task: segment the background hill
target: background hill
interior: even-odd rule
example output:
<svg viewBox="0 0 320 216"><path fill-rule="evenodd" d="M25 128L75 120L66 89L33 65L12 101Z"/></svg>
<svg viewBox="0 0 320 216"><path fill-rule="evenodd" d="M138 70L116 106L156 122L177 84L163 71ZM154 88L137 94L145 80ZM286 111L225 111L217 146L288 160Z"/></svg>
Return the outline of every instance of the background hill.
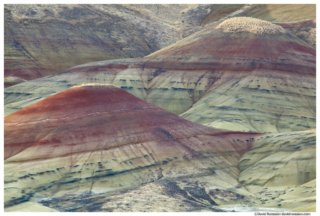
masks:
<svg viewBox="0 0 320 216"><path fill-rule="evenodd" d="M103 211L107 212L120 211L276 211L311 212L316 210L316 34L315 5L5 5L5 86L10 86L4 90L4 156L4 197L5 211Z"/></svg>

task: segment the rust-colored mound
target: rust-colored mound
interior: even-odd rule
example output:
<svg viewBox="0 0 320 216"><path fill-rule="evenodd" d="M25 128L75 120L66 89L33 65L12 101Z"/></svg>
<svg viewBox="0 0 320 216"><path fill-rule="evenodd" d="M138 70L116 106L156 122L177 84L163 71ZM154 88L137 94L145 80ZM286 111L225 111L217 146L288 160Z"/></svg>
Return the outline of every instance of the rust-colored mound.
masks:
<svg viewBox="0 0 320 216"><path fill-rule="evenodd" d="M54 194L58 196L68 193L89 192L93 191L100 193L121 190L160 180L171 181L204 181L206 190L213 188L224 188L248 195L237 181L239 172L237 167L240 156L253 146L254 139L258 134L225 131L204 126L193 123L146 102L112 85L88 84L74 87L31 105L8 116L4 119L5 171L5 203L6 207L12 206L31 199L31 197L48 197ZM210 198L206 198L212 204L229 201L214 201ZM201 178L206 175L205 181Z"/></svg>
<svg viewBox="0 0 320 216"><path fill-rule="evenodd" d="M75 85L91 82L102 83L111 83L146 101L183 117L191 121L219 128L238 131L257 132L281 132L305 130L315 128L315 85L316 51L308 44L281 27L268 22L246 17L238 17L223 21L220 25L208 25L202 30L166 48L152 54L142 59L134 59L99 62L76 66L60 74L20 84L15 87L9 87L5 92L5 113L9 114L35 102Z"/></svg>
<svg viewBox="0 0 320 216"><path fill-rule="evenodd" d="M133 132L142 132L135 142L144 142L153 138L149 137L155 135L162 131L158 126L172 127L176 130L183 130L183 127L194 124L135 97L123 90L112 85L92 84L77 86L29 106L5 118L5 159L9 158L30 147L37 149L34 153L25 158L20 158L19 160L47 159L48 157L52 157L70 154L69 150L74 153L91 150L98 150L97 147L102 149L107 148L118 147L127 143L126 136L130 136ZM193 133L200 129L201 131L216 132L219 130L204 127L199 125ZM87 142L81 143L84 137L88 138ZM101 144L103 138L109 144ZM71 145L71 149L65 149L67 145ZM72 143L81 141L80 144L75 145ZM119 141L109 142L114 139ZM113 138L115 134L118 134L116 138ZM124 135L120 132L124 130ZM88 146L89 140L91 144Z"/></svg>
<svg viewBox="0 0 320 216"><path fill-rule="evenodd" d="M245 17L236 17L224 21L218 25L210 25L205 29L192 35L187 38L172 45L147 56L150 61L146 63L145 67L162 67L162 69L205 70L219 70L239 72L250 72L259 69L263 69L277 71L284 73L290 72L293 73L306 73L315 74L315 49L303 41L291 34L285 31L282 27L266 21Z"/></svg>

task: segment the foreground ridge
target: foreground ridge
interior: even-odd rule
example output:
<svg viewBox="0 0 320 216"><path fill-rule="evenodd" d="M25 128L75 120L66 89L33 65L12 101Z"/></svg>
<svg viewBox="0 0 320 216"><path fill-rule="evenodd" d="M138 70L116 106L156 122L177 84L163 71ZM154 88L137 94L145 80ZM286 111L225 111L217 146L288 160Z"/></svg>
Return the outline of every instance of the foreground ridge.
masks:
<svg viewBox="0 0 320 216"><path fill-rule="evenodd" d="M261 134L253 133L231 132L203 126L195 123L190 122L140 99L115 86L107 84L86 84L66 90L29 106L5 117L5 206L10 207L37 197L63 196L67 192L73 196L78 193L108 193L140 187L145 183L160 182L165 183L164 188L170 188L172 184L183 184L179 187L191 188L181 181L193 182L200 181L206 175L206 187L198 190L212 190L216 188L228 190L232 187L235 194L240 194L247 200L253 199L237 181L239 171L237 167L240 157L253 146L255 138ZM230 201L215 200L206 193L203 198L213 205ZM186 200L192 199L198 195L185 196ZM198 206L201 202L190 206ZM27 198L24 193L29 194Z"/></svg>

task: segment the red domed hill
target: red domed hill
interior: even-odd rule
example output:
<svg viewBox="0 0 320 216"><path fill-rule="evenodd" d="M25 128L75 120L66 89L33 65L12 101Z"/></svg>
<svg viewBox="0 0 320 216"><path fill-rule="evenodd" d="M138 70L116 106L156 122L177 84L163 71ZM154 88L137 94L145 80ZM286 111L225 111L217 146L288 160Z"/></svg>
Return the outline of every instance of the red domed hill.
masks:
<svg viewBox="0 0 320 216"><path fill-rule="evenodd" d="M241 155L253 146L254 138L260 134L233 132L229 132L193 123L144 101L112 85L90 84L71 88L31 105L4 118L5 182L5 206L9 207L27 201L33 197L49 197L53 195L58 196L66 193L83 192L95 192L99 193L121 190L160 180L176 181L180 180L201 181L208 190L212 188L223 188L247 195L246 190L239 185L237 179L239 172L237 166ZM215 205L224 201L215 201L207 194L204 199Z"/></svg>
<svg viewBox="0 0 320 216"><path fill-rule="evenodd" d="M65 149L68 145L72 146L72 152L79 152L91 150L98 150L97 146L102 149L106 148L115 147L119 144L124 145L131 142L145 142L149 140L155 139L154 135L162 132L168 136L173 138L171 134L167 134L165 129L157 129L158 126L162 126L176 130L183 134L183 128L196 125L181 118L135 97L123 90L112 85L89 84L75 87L31 105L10 115L5 118L5 159L9 158L28 148L35 148L34 154L28 155L28 159L44 159L70 153ZM186 131L188 136L197 132L204 133L213 133L221 131L197 125L196 129L191 129L194 131ZM133 133L137 133L139 138L129 138ZM89 147L86 142L82 144L83 138L91 143ZM108 140L107 144L100 143L104 140ZM80 144L74 145L73 143L80 141ZM18 160L27 160L25 157ZM115 140L112 138L117 134Z"/></svg>
<svg viewBox="0 0 320 216"><path fill-rule="evenodd" d="M180 70L186 73L192 71L194 75L199 77L200 82L204 87L205 92L200 99L194 102L191 108L179 116L191 121L217 128L240 131L263 132L283 132L305 130L315 127L316 95L315 91L316 85L316 50L308 44L290 33L280 26L264 21L252 18L237 17L226 20L217 25L213 25L171 46L145 57L150 60L145 63L145 68L156 68L160 67L164 70ZM206 71L200 75L199 71Z"/></svg>
<svg viewBox="0 0 320 216"><path fill-rule="evenodd" d="M193 70L223 70L243 72L260 69L274 70L295 73L308 73L315 74L314 65L315 67L315 49L282 28L282 27L263 20L245 17L234 17L226 20L217 25L212 24L210 27L196 33L191 36L172 45L149 55L145 57L151 61L146 63L145 67L159 64L164 69L168 69L172 68L176 69Z"/></svg>
<svg viewBox="0 0 320 216"><path fill-rule="evenodd" d="M141 59L117 60L91 63L74 67L62 73L23 83L5 90L5 113L9 114L42 99L75 85L92 82L99 83L111 83L144 100L191 121L205 125L230 130L252 132L282 132L306 130L315 128L315 102L316 50L308 44L280 26L269 22L247 17L235 17L219 23L206 25L204 29L180 41Z"/></svg>

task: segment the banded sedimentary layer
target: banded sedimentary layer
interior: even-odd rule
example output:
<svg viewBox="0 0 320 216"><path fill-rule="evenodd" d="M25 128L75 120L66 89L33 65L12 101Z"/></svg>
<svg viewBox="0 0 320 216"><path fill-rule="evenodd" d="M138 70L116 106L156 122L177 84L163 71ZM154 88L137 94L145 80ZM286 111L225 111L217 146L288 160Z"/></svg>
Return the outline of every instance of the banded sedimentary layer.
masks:
<svg viewBox="0 0 320 216"><path fill-rule="evenodd" d="M275 24L279 25L288 30L295 35L301 39L305 41L309 44L315 48L316 48L316 19L309 19L311 20L306 20L297 22L293 22L275 23Z"/></svg>
<svg viewBox="0 0 320 216"><path fill-rule="evenodd" d="M24 83L5 89L5 115L9 114L42 99L79 84L92 82L99 83L111 83L146 101L194 122L214 127L237 131L258 132L285 132L305 130L315 128L315 49L280 26L268 22L250 18L240 18L236 17L224 21L219 24L206 25L204 29L170 46L141 59L118 60L90 63L71 68L59 74Z"/></svg>
<svg viewBox="0 0 320 216"><path fill-rule="evenodd" d="M9 87L13 85L14 85L27 81L25 80L20 78L14 77L6 77L4 80L4 88Z"/></svg>
<svg viewBox="0 0 320 216"><path fill-rule="evenodd" d="M315 48L316 48L316 5L297 5L299 4L292 5L287 4L285 5L256 5L252 4L242 5L235 5L232 4L228 5L216 5L212 6L210 14L202 21L203 26L204 25L215 22L218 23L230 18L235 17L243 17L241 16L256 18L263 20L269 21L281 26L289 31Z"/></svg>
<svg viewBox="0 0 320 216"><path fill-rule="evenodd" d="M264 207L278 207L292 210L293 211L315 211L316 207L316 129L312 130L287 133L269 134L257 138L253 148L246 152L241 158L239 164L240 175L239 176L239 182L257 197L262 202Z"/></svg>
<svg viewBox="0 0 320 216"><path fill-rule="evenodd" d="M26 202L38 202L42 199L45 204L60 210L72 210L71 206L63 206L65 196L78 197L77 193L82 193L86 196L97 196L91 193L104 193L104 197L114 195L121 191L127 191L153 182L165 192L163 197L170 197L178 202L187 203L190 208L215 206L234 202L234 198L241 197L240 202L255 200L237 181L239 173L238 162L241 156L253 146L255 138L260 135L253 133L230 132L212 128L193 123L144 101L112 85L93 84L74 87L31 105L6 117L4 121L5 129L4 134L5 166L5 207L11 207ZM83 208L92 208L91 210L101 211L102 202L95 209L92 205L97 203L86 202L82 204ZM54 198L59 198L61 207L54 207ZM223 196L227 192L231 196Z"/></svg>
<svg viewBox="0 0 320 216"><path fill-rule="evenodd" d="M175 5L171 6L147 5L110 5L106 6L90 5L39 5L25 6L5 5L5 86L16 85L5 89L5 163L5 182L4 197L5 211L229 211L244 207L256 212L261 208L270 208L283 211L316 211L316 134L316 107L315 20L304 20L315 18L315 5L211 5ZM112 60L107 59L137 57L143 58ZM60 73L53 74L71 66L82 63ZM98 60L109 60L99 62L85 63Z"/></svg>
<svg viewBox="0 0 320 216"><path fill-rule="evenodd" d="M5 60L4 64L5 72L5 77L13 77L30 80L57 73L75 65L96 61L123 58L142 57L171 44L195 31L201 29L201 21L209 12L210 5L5 5L5 45L4 50ZM15 84L7 82L6 86Z"/></svg>

